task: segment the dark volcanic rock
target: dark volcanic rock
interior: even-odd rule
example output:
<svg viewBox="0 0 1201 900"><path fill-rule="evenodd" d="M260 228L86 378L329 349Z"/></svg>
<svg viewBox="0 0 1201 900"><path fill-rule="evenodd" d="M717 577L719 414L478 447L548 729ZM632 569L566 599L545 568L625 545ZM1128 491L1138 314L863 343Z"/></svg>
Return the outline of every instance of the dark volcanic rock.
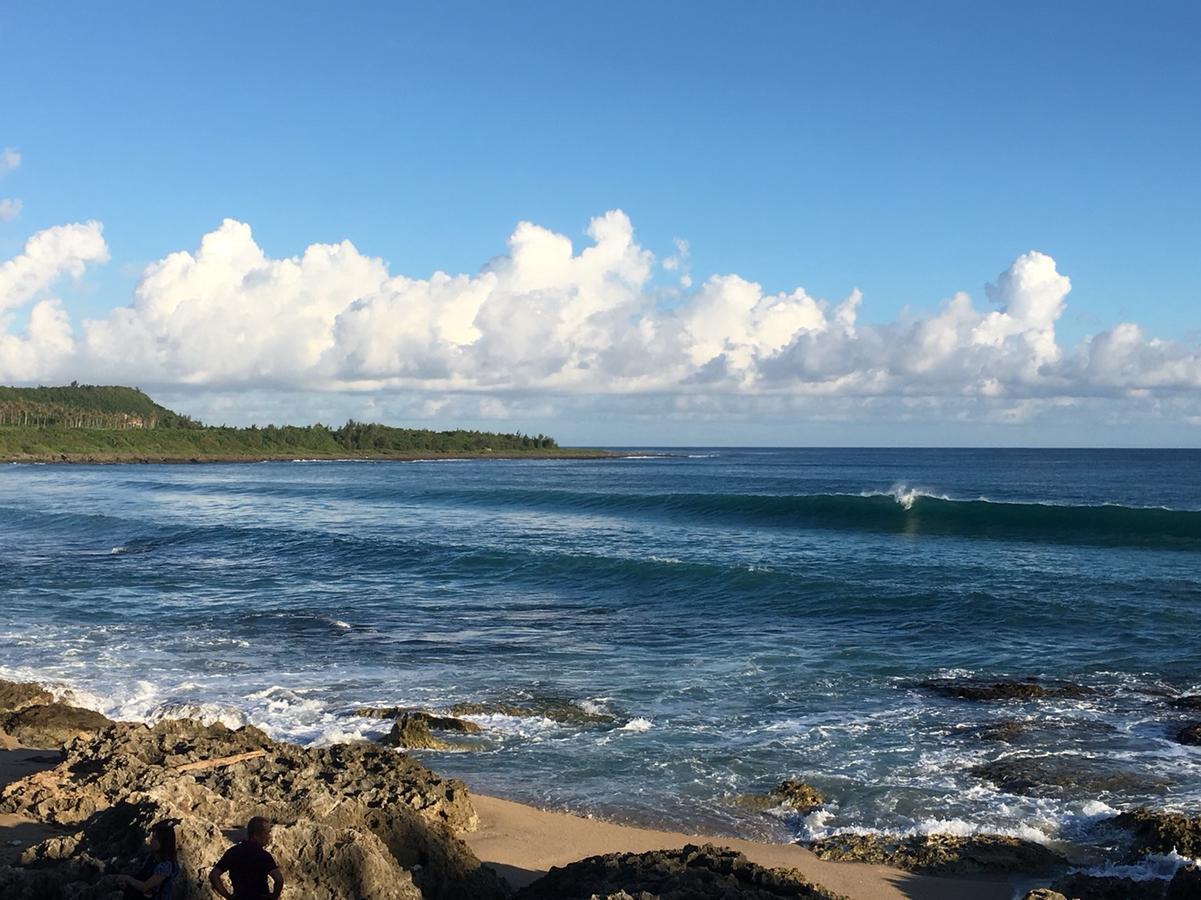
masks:
<svg viewBox="0 0 1201 900"><path fill-rule="evenodd" d="M1014 721L1005 721L973 729L975 734L981 740L1011 743L1017 740L1031 730L1030 723Z"/></svg>
<svg viewBox="0 0 1201 900"><path fill-rule="evenodd" d="M1056 880L1052 885L1052 889L1061 895L1076 900L1164 900L1167 887L1167 881L1157 879L1143 880L1136 880L1125 878L1092 876L1080 873L1075 873Z"/></svg>
<svg viewBox="0 0 1201 900"><path fill-rule="evenodd" d="M0 712L13 712L34 705L44 705L53 702L53 696L38 684L13 682L0 679Z"/></svg>
<svg viewBox="0 0 1201 900"><path fill-rule="evenodd" d="M820 858L835 861L875 863L926 874L949 875L1008 872L1051 872L1066 866L1068 861L1060 854L1042 845L1012 837L992 835L959 836L940 834L899 838L873 834L842 834L819 840L809 846Z"/></svg>
<svg viewBox="0 0 1201 900"><path fill-rule="evenodd" d="M478 733L482 731L481 727L476 723L452 716L443 716L423 711L396 707L365 707L354 710L354 715L370 718L389 719L399 719L407 716L412 719L423 721L430 730L452 731L464 733Z"/></svg>
<svg viewBox="0 0 1201 900"><path fill-rule="evenodd" d="M1190 816L1180 813L1160 811L1141 808L1120 814L1107 821L1107 825L1130 832L1133 839L1132 851L1137 857L1150 853L1165 854L1174 851L1185 857L1194 858L1201 857L1201 815Z"/></svg>
<svg viewBox="0 0 1201 900"><path fill-rule="evenodd" d="M1176 736L1176 742L1187 745L1201 745L1201 723L1190 723L1179 730Z"/></svg>
<svg viewBox="0 0 1201 900"><path fill-rule="evenodd" d="M452 706L450 711L454 716L475 715L505 715L519 717L544 717L563 724L582 726L618 724L618 718L611 714L587 710L569 699L554 697L536 697L518 704L501 703L463 703Z"/></svg>
<svg viewBox="0 0 1201 900"><path fill-rule="evenodd" d="M16 711L5 714L0 718L0 728L26 746L48 748L61 746L82 734L94 733L112 724L111 720L97 712L56 702L46 704L26 706Z"/></svg>
<svg viewBox="0 0 1201 900"><path fill-rule="evenodd" d="M918 687L946 697L970 701L994 701L1029 700L1051 698L1081 698L1095 693L1092 689L1071 682L1059 681L1045 681L1033 678L1019 681L1005 680L972 679L932 679L921 682Z"/></svg>
<svg viewBox="0 0 1201 900"><path fill-rule="evenodd" d="M825 797L818 789L798 779L786 779L778 784L773 790L765 794L743 794L734 799L735 804L750 809L764 811L782 806L787 806L803 814L809 813L822 807L825 802Z"/></svg>
<svg viewBox="0 0 1201 900"><path fill-rule="evenodd" d="M1153 792L1168 787L1170 782L1160 777L1132 771L1110 759L1070 755L1008 756L970 768L971 774L990 781L1005 792L1033 796L1074 796L1104 792L1133 790Z"/></svg>
<svg viewBox="0 0 1201 900"><path fill-rule="evenodd" d="M1193 865L1178 870L1169 885L1166 896L1166 900L1201 900L1201 867Z"/></svg>
<svg viewBox="0 0 1201 900"><path fill-rule="evenodd" d="M637 898L641 900L774 900L778 898L819 898L834 900L839 896L807 881L796 869L768 869L752 863L742 854L710 845L689 845L681 849L597 856L556 868L518 893L519 900L589 900L593 898Z"/></svg>
<svg viewBox="0 0 1201 900"><path fill-rule="evenodd" d="M1044 741L1056 741L1098 737L1114 732L1114 727L1106 723L1074 718L1051 720L1044 719L1032 720L1005 720L977 726L966 726L958 730L984 741L1012 744L1038 744Z"/></svg>
<svg viewBox="0 0 1201 900"><path fill-rule="evenodd" d="M1192 694L1190 695L1184 695L1177 697L1172 700L1172 705L1178 708L1188 710L1201 711L1201 694Z"/></svg>

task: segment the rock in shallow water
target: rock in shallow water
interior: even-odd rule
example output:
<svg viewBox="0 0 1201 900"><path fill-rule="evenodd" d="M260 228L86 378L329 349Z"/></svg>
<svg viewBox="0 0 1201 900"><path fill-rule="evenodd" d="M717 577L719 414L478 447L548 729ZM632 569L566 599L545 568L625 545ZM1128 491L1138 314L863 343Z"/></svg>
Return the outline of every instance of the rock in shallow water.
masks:
<svg viewBox="0 0 1201 900"><path fill-rule="evenodd" d="M518 900L590 900L594 898L636 898L640 900L775 900L779 898L819 898L823 900L838 900L839 896L809 882L796 869L769 869L750 862L745 856L733 850L706 845L688 845L681 849L597 856L556 868L518 893Z"/></svg>
<svg viewBox="0 0 1201 900"><path fill-rule="evenodd" d="M1098 877L1081 874L1075 874L1056 881L1051 887L1061 895L1072 900L1163 900L1166 889L1166 883L1157 881L1137 881L1125 878Z"/></svg>
<svg viewBox="0 0 1201 900"><path fill-rule="evenodd" d="M391 719L399 719L407 717L415 721L422 721L431 730L451 731L465 733L480 733L483 729L474 722L451 716L443 716L423 711L397 707L362 707L353 711L354 715L368 718Z"/></svg>
<svg viewBox="0 0 1201 900"><path fill-rule="evenodd" d="M518 704L503 703L484 703L476 702L455 704L450 710L455 716L474 715L501 715L519 717L543 717L561 724L579 726L614 725L620 722L615 715L593 709L588 709L566 698L550 697L536 697Z"/></svg>
<svg viewBox="0 0 1201 900"><path fill-rule="evenodd" d="M745 794L737 796L733 801L737 805L751 810L765 811L785 806L803 814L807 814L821 808L825 802L825 797L818 789L799 779L786 779L778 784L773 790L765 794Z"/></svg>
<svg viewBox="0 0 1201 900"><path fill-rule="evenodd" d="M820 858L835 861L882 864L924 874L951 875L1010 872L1036 873L1053 871L1066 866L1068 862L1062 855L1040 844L1012 837L993 835L958 836L945 834L920 835L900 838L874 834L840 834L814 842L809 846Z"/></svg>
<svg viewBox="0 0 1201 900"><path fill-rule="evenodd" d="M1075 718L1057 719L1006 720L975 726L965 726L958 730L980 740L1000 743L1040 745L1047 742L1060 743L1066 740L1093 739L1112 733L1117 730L1107 723Z"/></svg>
<svg viewBox="0 0 1201 900"><path fill-rule="evenodd" d="M1181 813L1141 808L1119 814L1105 822L1108 826L1128 831L1132 837L1132 854L1137 858L1151 853L1164 854L1175 852L1184 857L1201 858L1201 815L1188 815Z"/></svg>
<svg viewBox="0 0 1201 900"><path fill-rule="evenodd" d="M420 714L406 713L394 722L391 731L380 739L379 743L389 746L410 749L455 750L464 749L481 749L479 744L460 743L444 740L434 736L431 730L430 717Z"/></svg>
<svg viewBox="0 0 1201 900"><path fill-rule="evenodd" d="M1177 732L1176 741L1179 743L1192 746L1201 745L1201 722L1187 724Z"/></svg>
<svg viewBox="0 0 1201 900"><path fill-rule="evenodd" d="M970 701L993 701L1026 700L1053 698L1083 698L1096 692L1091 689L1071 682L1061 681L1045 681L1034 678L1021 680L949 679L930 679L920 683L919 687L945 697Z"/></svg>
<svg viewBox="0 0 1201 900"><path fill-rule="evenodd" d="M1169 780L1151 774L1133 771L1113 759L1073 755L1018 755L1005 757L970 768L971 774L991 781L1000 789L1008 793L1032 796L1075 797L1122 791L1158 792L1171 785Z"/></svg>

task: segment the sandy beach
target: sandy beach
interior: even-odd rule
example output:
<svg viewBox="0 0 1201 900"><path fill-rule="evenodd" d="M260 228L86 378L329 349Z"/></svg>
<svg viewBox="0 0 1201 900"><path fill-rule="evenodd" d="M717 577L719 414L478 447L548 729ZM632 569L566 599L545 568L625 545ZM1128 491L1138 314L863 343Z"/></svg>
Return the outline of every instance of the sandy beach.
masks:
<svg viewBox="0 0 1201 900"><path fill-rule="evenodd" d="M473 795L473 801L480 818L480 828L464 838L482 862L495 868L515 889L528 884L551 868L595 855L677 848L690 844L712 843L742 852L753 862L771 868L796 868L809 880L856 900L900 900L953 900L970 897L974 900L1008 900L1025 892L1019 889L1032 883L1028 877L997 880L926 877L883 866L823 861L802 846L770 844L722 837L711 837L646 829L587 818L563 812L547 811L494 797Z"/></svg>

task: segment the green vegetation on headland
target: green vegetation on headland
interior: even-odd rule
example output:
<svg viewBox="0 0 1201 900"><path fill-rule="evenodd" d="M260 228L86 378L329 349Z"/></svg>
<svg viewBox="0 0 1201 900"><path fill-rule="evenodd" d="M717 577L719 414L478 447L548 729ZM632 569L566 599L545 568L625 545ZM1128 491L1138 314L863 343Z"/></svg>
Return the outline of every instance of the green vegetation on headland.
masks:
<svg viewBox="0 0 1201 900"><path fill-rule="evenodd" d="M324 425L247 427L209 426L159 405L138 389L116 386L73 385L62 387L14 388L0 386L0 460L8 462L155 462L252 461L282 459L403 459L453 457L540 458L605 456L603 451L562 448L550 436L458 430L450 431L399 428L351 421L337 428Z"/></svg>

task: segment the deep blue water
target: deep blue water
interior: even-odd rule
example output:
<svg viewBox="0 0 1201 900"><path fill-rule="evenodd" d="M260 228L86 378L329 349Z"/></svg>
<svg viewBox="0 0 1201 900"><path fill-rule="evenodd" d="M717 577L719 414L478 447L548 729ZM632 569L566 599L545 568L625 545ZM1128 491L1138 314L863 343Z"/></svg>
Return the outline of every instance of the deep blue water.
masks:
<svg viewBox="0 0 1201 900"><path fill-rule="evenodd" d="M349 715L354 706L373 702L443 708L464 700L526 705L557 699L617 715L616 725L563 724L538 716L480 716L489 736L485 752L422 754L436 770L465 777L478 790L542 804L744 834L818 834L838 828L981 828L1071 838L1107 810L1145 802L1190 806L1201 802L1201 752L1171 740L1185 718L1166 699L1201 687L1201 451L767 450L670 450L669 457L613 460L140 466L0 466L0 675L59 679L109 714L144 718L193 713L264 724L277 736L325 742L381 733L381 724ZM1038 798L1007 793L968 771L975 764L1014 754L1100 760L1132 775L1129 787ZM1097 690L1084 699L979 705L935 696L915 686L922 678L966 676L1066 678ZM734 794L768 788L786 775L804 777L834 798L827 811L807 818L749 813L729 803ZM982 740L974 728L1012 718L1036 724L1016 745Z"/></svg>

